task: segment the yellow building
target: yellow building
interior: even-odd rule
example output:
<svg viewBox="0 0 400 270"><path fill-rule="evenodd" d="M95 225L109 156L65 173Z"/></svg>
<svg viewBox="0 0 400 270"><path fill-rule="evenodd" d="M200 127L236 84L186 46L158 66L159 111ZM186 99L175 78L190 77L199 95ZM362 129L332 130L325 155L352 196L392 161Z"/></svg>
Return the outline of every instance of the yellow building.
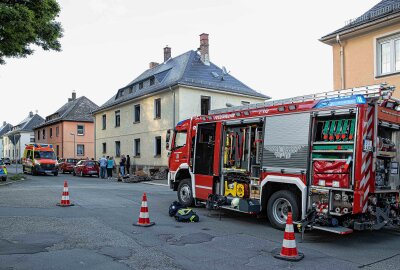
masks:
<svg viewBox="0 0 400 270"><path fill-rule="evenodd" d="M201 34L200 39L200 47L198 51L191 50L175 57L171 57L171 48L164 47L164 63L151 62L149 68L127 85L118 90L114 96L94 112L95 120L95 155L97 159L103 155L116 157L117 165L122 155L130 155L132 170L140 169L149 170L168 166L168 158L165 144L167 129L173 129L178 122L196 115L208 114L209 110L227 107L263 102L270 97L257 92L241 82L227 72L225 68L220 68L210 61L208 34Z"/></svg>
<svg viewBox="0 0 400 270"><path fill-rule="evenodd" d="M386 82L390 85L396 86L395 97L400 98L400 1L387 0L383 0L362 15L353 20L348 21L345 26L333 32L322 37L319 41L332 46L333 54L333 83L334 89L342 89L375 84Z"/></svg>

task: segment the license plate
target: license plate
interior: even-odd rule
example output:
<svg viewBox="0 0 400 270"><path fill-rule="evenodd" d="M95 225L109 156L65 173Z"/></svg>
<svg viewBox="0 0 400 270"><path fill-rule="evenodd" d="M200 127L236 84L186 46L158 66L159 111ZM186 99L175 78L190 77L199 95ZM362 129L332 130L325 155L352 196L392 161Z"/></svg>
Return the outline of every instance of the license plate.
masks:
<svg viewBox="0 0 400 270"><path fill-rule="evenodd" d="M52 173L52 171L48 170L46 170L45 173Z"/></svg>
<svg viewBox="0 0 400 270"><path fill-rule="evenodd" d="M97 173L97 171L91 171L88 173Z"/></svg>

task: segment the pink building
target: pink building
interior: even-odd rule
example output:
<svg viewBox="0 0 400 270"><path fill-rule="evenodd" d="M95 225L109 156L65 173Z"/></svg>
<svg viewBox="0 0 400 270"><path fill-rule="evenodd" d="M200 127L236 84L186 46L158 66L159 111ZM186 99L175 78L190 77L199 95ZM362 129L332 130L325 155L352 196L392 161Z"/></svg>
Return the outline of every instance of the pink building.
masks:
<svg viewBox="0 0 400 270"><path fill-rule="evenodd" d="M44 123L34 128L35 136L35 142L42 143L52 144L58 158L94 158L94 120L91 112L99 107L90 100L83 96L76 99L76 94L74 91L66 104L65 104L53 114L47 116Z"/></svg>

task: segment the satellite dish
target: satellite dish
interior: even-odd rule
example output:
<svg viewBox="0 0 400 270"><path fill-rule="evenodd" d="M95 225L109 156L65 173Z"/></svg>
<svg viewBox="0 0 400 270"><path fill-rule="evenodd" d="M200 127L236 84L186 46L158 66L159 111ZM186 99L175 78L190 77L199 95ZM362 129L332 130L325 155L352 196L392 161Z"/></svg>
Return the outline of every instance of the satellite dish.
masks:
<svg viewBox="0 0 400 270"><path fill-rule="evenodd" d="M219 76L219 74L213 71L210 73L212 74L214 78L218 78Z"/></svg>

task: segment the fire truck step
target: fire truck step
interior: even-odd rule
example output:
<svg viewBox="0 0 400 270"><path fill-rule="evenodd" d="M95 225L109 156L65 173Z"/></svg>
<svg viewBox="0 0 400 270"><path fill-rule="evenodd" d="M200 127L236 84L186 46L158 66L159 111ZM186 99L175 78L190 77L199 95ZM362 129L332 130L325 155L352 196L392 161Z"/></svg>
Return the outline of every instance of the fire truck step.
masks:
<svg viewBox="0 0 400 270"><path fill-rule="evenodd" d="M349 234L353 232L353 230L352 229L340 226L334 227L330 227L314 225L313 227L312 225L312 229L316 229L318 230L325 231L342 235ZM311 226L309 225L306 227L310 228ZM296 223L295 221L294 223Z"/></svg>

